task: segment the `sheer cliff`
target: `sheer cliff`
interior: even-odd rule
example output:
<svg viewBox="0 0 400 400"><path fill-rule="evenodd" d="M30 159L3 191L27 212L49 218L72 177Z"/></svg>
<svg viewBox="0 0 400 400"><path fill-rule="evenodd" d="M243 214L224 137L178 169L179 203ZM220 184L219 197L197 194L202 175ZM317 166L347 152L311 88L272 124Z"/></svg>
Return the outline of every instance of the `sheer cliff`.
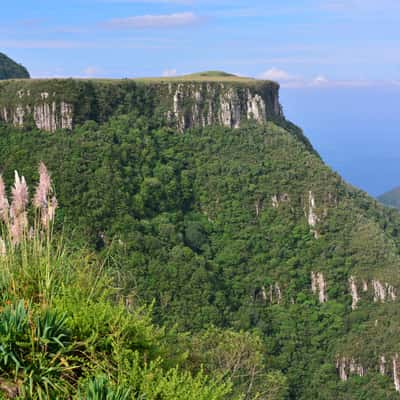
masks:
<svg viewBox="0 0 400 400"><path fill-rule="evenodd" d="M197 80L193 78L184 81L179 79L163 80L126 80L122 81L58 80L9 81L0 83L0 119L15 126L35 126L39 129L54 132L58 129L70 129L88 119L103 123L113 115L134 111L141 115L164 118L167 123L181 131L191 128L218 125L236 129L246 121L252 120L263 123L270 119L282 117L282 111L279 102L278 85L272 82L240 79L212 80Z"/></svg>

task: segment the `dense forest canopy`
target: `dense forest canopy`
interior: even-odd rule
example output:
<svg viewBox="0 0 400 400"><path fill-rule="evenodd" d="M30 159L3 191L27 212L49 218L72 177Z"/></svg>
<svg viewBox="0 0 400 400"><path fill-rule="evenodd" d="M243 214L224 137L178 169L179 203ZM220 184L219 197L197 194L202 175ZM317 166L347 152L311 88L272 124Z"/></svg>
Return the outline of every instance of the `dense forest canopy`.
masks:
<svg viewBox="0 0 400 400"><path fill-rule="evenodd" d="M77 314L76 295L58 292L55 296L55 312L66 312L69 340L87 343L94 359L79 358L81 365L66 393L88 390L94 385L108 385L110 391L132 387L137 388L125 398L138 398L141 393L147 399L199 398L232 399L396 399L394 362L400 350L397 339L400 328L398 311L400 218L396 211L385 208L362 192L348 185L324 163L298 128L282 118L261 125L251 121L236 129L214 126L178 132L150 114L122 110L108 121L85 121L71 130L60 130L52 134L31 127L17 128L0 124L0 167L8 188L13 183L15 168L30 182L38 181L37 164L43 160L52 174L58 205L54 228L57 236L61 231L67 240L68 255L78 268L89 253L99 262L89 261L81 267L93 272L103 264L108 273L102 279L110 279L117 292L106 295L101 291L82 318ZM96 344L89 340L93 323L101 340L99 351L115 369L110 371L102 364L96 369ZM12 303L7 313L16 313L20 299L32 298L21 289L20 295L7 294L4 300ZM119 332L118 347L106 339L118 322L119 312L127 331ZM0 363L0 388L2 379L13 380L12 369L3 359ZM39 320L44 315L40 296L33 299ZM179 385L183 381L184 392L180 397L167 396ZM52 378L64 388L64 374ZM126 353L129 364L124 371L123 359ZM22 360L32 357L31 353L22 353ZM157 383L149 384L152 375L157 377ZM165 388L158 395L154 385ZM133 374L136 361L141 369ZM84 281L82 291L92 284ZM131 330L140 336L130 337Z"/></svg>
<svg viewBox="0 0 400 400"><path fill-rule="evenodd" d="M0 80L11 79L25 79L30 77L28 70L23 66L17 63L4 54L0 52Z"/></svg>

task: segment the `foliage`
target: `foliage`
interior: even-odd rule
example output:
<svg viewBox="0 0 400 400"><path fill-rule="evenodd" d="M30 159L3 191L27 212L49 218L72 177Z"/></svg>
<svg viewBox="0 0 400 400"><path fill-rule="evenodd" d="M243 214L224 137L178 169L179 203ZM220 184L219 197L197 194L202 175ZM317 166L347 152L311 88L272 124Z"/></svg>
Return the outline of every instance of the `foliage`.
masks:
<svg viewBox="0 0 400 400"><path fill-rule="evenodd" d="M400 188L396 188L379 196L378 199L382 204L399 209L400 209Z"/></svg>
<svg viewBox="0 0 400 400"><path fill-rule="evenodd" d="M111 278L103 266L84 250L80 251L71 248L54 235L52 230L53 218L42 218L49 215L51 188L50 178L43 164L40 169L40 180L34 199L36 210L31 220L27 215L28 189L24 178L17 174L12 192L12 203L8 205L4 187L0 185L0 212L2 220L3 244L0 260L0 267L2 274L2 298L0 304L0 391L5 397L31 399L67 399L74 398L120 400L137 398L174 400L194 398L215 400L224 399L230 391L230 384L217 378L210 378L201 372L193 373L181 369L177 362L185 357L171 348L164 329L152 325L149 310L126 302L117 289L110 289ZM21 229L15 230L15 223Z"/></svg>
<svg viewBox="0 0 400 400"><path fill-rule="evenodd" d="M30 76L26 68L18 64L3 53L0 53L0 80L7 79L22 79L29 78Z"/></svg>
<svg viewBox="0 0 400 400"><path fill-rule="evenodd" d="M395 311L397 302L387 306L373 301L372 279L400 288L399 262L400 218L397 211L384 208L364 193L351 187L325 165L298 128L285 121L270 122L263 126L248 125L233 131L218 126L178 134L144 112L125 108L107 122L106 96L119 88L118 83L108 92L103 86L97 117L76 127L72 133L58 132L53 135L32 129L23 130L0 126L0 161L8 184L13 178L9 168L18 164L29 181L37 179L36 164L43 159L53 174L60 208L55 221L56 233L64 229L69 244L52 243L49 264L64 272L52 280L51 304L60 316L66 313L67 328L80 349L71 351L74 364L72 387L84 394L93 379L110 394L118 388L131 388L131 395L167 398L204 397L217 393L218 398L247 396L271 399L390 398L394 392L389 377L379 375L377 355L397 352L399 317ZM32 255L28 254L11 262L19 272L15 291L5 291L5 301L24 298L34 304L42 303L41 291L31 282L40 282L40 262L21 263ZM335 364L338 353L361 359L370 367L365 377L351 376L346 383L339 382ZM311 289L311 272L322 272L326 281L328 302L321 304ZM349 290L349 276L356 276L361 298L356 311L352 311ZM310 195L315 201L316 227L309 226ZM369 282L367 293L360 290L363 279ZM377 319L389 330L376 328L374 324ZM132 85L135 95L146 93ZM231 366L239 359L239 370ZM145 304L154 305L151 313ZM82 108L82 119L88 119Z"/></svg>

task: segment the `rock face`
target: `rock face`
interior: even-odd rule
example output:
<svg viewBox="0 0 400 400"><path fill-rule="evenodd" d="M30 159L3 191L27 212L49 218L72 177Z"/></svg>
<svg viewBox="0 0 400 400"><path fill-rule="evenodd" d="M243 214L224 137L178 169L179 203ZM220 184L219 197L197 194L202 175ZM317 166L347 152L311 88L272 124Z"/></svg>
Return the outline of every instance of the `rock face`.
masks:
<svg viewBox="0 0 400 400"><path fill-rule="evenodd" d="M395 287L386 282L382 282L376 279L373 279L370 286L373 291L373 299L375 303L380 302L380 303L393 302L397 300L397 291ZM357 305L361 299L360 288L364 294L365 293L368 292L369 285L367 280L362 280L359 286L356 277L350 275L349 282L349 290L352 297L352 308L354 311L357 307Z"/></svg>
<svg viewBox="0 0 400 400"><path fill-rule="evenodd" d="M372 280L372 284L374 291L374 301L377 302L384 302L387 300L395 301L397 297L395 288L387 283L383 283L377 280Z"/></svg>
<svg viewBox="0 0 400 400"><path fill-rule="evenodd" d="M0 84L0 120L21 127L33 121L37 128L51 133L59 129L71 129L76 125L88 120L102 122L121 111L127 112L132 111L149 115L159 116L166 119L170 124L182 133L187 129L218 125L230 128L239 128L244 122L251 121L261 124L272 118L282 118L283 114L279 101L279 85L269 81L228 82L196 82L162 81L155 83L147 83L126 80L112 82L102 81L55 80L27 81L5 81Z"/></svg>
<svg viewBox="0 0 400 400"><path fill-rule="evenodd" d="M349 279L350 292L352 297L352 309L355 310L360 299L358 292L358 290L355 278L352 275Z"/></svg>
<svg viewBox="0 0 400 400"><path fill-rule="evenodd" d="M326 291L326 281L325 281L323 273L319 272L311 272L311 288L313 293L318 295L318 296L320 303L325 303L328 299Z"/></svg>
<svg viewBox="0 0 400 400"><path fill-rule="evenodd" d="M313 234L316 239L318 239L320 235L316 227L319 220L318 216L316 212L316 205L315 196L313 192L309 190L308 197L308 208L306 212L307 220L310 227L311 233Z"/></svg>
<svg viewBox="0 0 400 400"><path fill-rule="evenodd" d="M181 132L191 128L221 125L230 128L239 128L244 121L254 120L258 123L265 123L270 116L282 117L282 113L278 93L271 83L261 83L257 86L252 85L246 86L215 82L197 83L182 83L169 83L167 96L162 96L164 104L168 108L167 113L168 120L175 123ZM159 83L158 88L160 93L166 92L164 86Z"/></svg>
<svg viewBox="0 0 400 400"><path fill-rule="evenodd" d="M395 388L397 392L400 392L400 369L399 358L398 354L395 354L392 359L393 369L393 380Z"/></svg>
<svg viewBox="0 0 400 400"><path fill-rule="evenodd" d="M357 375L361 377L365 375L366 371L364 367L353 358L351 358L341 357L336 360L336 367L339 377L342 381L347 381L351 374L352 375Z"/></svg>
<svg viewBox="0 0 400 400"><path fill-rule="evenodd" d="M341 381L347 381L351 375L357 375L362 377L368 372L366 368L359 362L357 362L354 358L350 357L341 356L336 358L336 369L339 377ZM388 359L385 355L381 355L378 362L379 368L379 373L382 375L391 376L393 380L394 387L397 392L400 392L400 364L399 357L398 353L396 353L390 356L391 362L388 363Z"/></svg>

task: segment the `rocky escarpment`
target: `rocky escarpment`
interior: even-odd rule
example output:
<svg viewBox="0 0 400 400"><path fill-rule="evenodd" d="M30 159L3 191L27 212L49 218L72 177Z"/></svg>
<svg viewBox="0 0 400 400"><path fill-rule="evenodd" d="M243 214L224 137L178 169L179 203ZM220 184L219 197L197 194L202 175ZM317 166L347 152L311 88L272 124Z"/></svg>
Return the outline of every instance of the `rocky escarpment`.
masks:
<svg viewBox="0 0 400 400"><path fill-rule="evenodd" d="M182 132L188 129L216 125L232 128L237 128L247 121L263 123L270 119L282 117L282 110L279 101L279 86L273 82L252 80L244 81L211 82L195 81L133 81L129 80L103 81L69 80L4 81L0 85L0 120L18 127L32 126L45 131L54 132L58 129L69 129L88 120L103 122L117 113L136 112L140 115L155 116L165 119L172 126Z"/></svg>
<svg viewBox="0 0 400 400"><path fill-rule="evenodd" d="M382 303L389 302L393 302L397 300L397 289L392 285L386 282L382 282L377 279L372 279L369 283L369 281L365 279L359 280L358 281L356 277L352 276L349 279L349 288L352 299L352 310L356 309L359 302L362 298L363 293L366 297L370 292L373 296L373 300L376 304L378 302Z"/></svg>
<svg viewBox="0 0 400 400"><path fill-rule="evenodd" d="M379 372L383 376L388 376L393 380L393 384L396 391L400 393L400 362L398 352L388 357L384 355L380 355L374 368L375 372ZM346 381L353 375L357 375L361 377L365 376L368 372L368 368L364 367L361 362L355 360L355 358L350 358L343 356L336 359L336 367L338 375L341 381Z"/></svg>
<svg viewBox="0 0 400 400"><path fill-rule="evenodd" d="M278 96L277 87L270 83L264 83L257 86L243 87L223 83L210 82L206 83L186 83L168 84L168 93L162 96L166 105L168 119L175 122L180 131L195 127L204 127L214 125L221 125L230 128L239 128L243 121L254 120L260 123L266 122L269 117L282 115ZM165 92L165 87L159 85L160 93ZM172 108L170 103L172 98Z"/></svg>
<svg viewBox="0 0 400 400"><path fill-rule="evenodd" d="M326 281L322 272L311 272L311 288L313 293L318 295L319 302L321 303L325 303L328 299L327 292L326 293L327 288Z"/></svg>

